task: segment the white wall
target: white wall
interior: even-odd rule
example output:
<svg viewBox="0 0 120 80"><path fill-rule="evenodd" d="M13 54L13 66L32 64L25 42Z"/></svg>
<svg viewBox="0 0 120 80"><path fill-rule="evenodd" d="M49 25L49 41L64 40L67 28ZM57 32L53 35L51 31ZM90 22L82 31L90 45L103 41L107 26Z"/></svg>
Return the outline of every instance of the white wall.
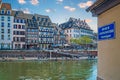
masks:
<svg viewBox="0 0 120 80"><path fill-rule="evenodd" d="M7 48L7 44L11 44L10 45L10 48L12 48L12 44L13 38L12 34L13 30L12 28L13 26L13 16L1 15L0 16L0 50L1 48L1 44L4 44L2 43L6 44L4 47ZM3 34L4 36L4 40L1 39L1 35ZM4 21L1 21L1 17L4 16ZM1 26L1 23L4 22L4 27ZM4 29L4 33L1 33L1 29ZM10 40L8 40L8 35L10 35ZM10 21L8 21L8 17L10 17ZM8 27L8 23L10 23L10 27ZM8 33L8 29L10 29L10 33Z"/></svg>

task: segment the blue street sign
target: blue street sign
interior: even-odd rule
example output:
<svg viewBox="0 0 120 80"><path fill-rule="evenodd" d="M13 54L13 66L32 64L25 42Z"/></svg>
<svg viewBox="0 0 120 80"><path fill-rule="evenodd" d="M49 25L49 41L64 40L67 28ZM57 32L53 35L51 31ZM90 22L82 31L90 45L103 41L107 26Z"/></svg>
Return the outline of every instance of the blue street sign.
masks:
<svg viewBox="0 0 120 80"><path fill-rule="evenodd" d="M106 25L98 28L98 40L102 40L115 39L115 23L111 23L111 24Z"/></svg>

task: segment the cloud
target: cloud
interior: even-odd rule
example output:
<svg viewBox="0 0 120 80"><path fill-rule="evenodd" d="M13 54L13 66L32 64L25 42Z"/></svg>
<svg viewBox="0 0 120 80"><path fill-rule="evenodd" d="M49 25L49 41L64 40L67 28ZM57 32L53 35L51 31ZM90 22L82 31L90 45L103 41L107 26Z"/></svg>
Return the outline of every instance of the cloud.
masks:
<svg viewBox="0 0 120 80"><path fill-rule="evenodd" d="M91 6L93 3L93 1L88 1L84 3L80 3L77 5L81 8L85 8Z"/></svg>
<svg viewBox="0 0 120 80"><path fill-rule="evenodd" d="M57 11L54 9L46 9L45 11L48 13Z"/></svg>
<svg viewBox="0 0 120 80"><path fill-rule="evenodd" d="M60 4L64 1L62 0L56 0L58 1L55 3Z"/></svg>
<svg viewBox="0 0 120 80"><path fill-rule="evenodd" d="M36 5L40 2L37 0L32 0L30 1L32 5Z"/></svg>
<svg viewBox="0 0 120 80"><path fill-rule="evenodd" d="M92 22L92 19L85 19L85 22L88 23Z"/></svg>
<svg viewBox="0 0 120 80"><path fill-rule="evenodd" d="M68 6L64 6L64 9L69 10L67 11L73 12L77 9L76 8Z"/></svg>
<svg viewBox="0 0 120 80"><path fill-rule="evenodd" d="M14 8L14 9L11 10L18 11L18 9L16 9Z"/></svg>
<svg viewBox="0 0 120 80"><path fill-rule="evenodd" d="M27 2L24 0L19 0L17 1L21 4L25 4Z"/></svg>
<svg viewBox="0 0 120 80"><path fill-rule="evenodd" d="M31 13L29 9L27 8L21 10L23 11L23 12L28 14Z"/></svg>

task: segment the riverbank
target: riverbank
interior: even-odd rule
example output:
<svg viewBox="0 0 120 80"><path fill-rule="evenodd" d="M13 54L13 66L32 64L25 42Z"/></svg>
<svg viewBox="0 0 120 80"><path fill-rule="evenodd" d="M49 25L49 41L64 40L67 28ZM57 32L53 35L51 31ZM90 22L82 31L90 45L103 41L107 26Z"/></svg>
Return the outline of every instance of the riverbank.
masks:
<svg viewBox="0 0 120 80"><path fill-rule="evenodd" d="M56 58L44 58L38 59L37 57L34 57L30 58L3 58L5 59L1 58L0 59L1 62L8 61L60 61L65 60L69 61L70 60L74 61L81 60L89 60L87 59L92 60L96 60L97 58L98 57L92 58L85 57L75 58L68 58L64 57L60 58L62 57Z"/></svg>
<svg viewBox="0 0 120 80"><path fill-rule="evenodd" d="M49 60L53 61L62 60L74 60L89 59L96 59L96 55L97 57L96 53L95 55L96 51L93 51L92 55L90 51L88 53L81 51L58 51L56 52L53 50L42 51L38 50L31 50L33 51L29 50L11 50L7 51L3 50L1 51L0 52L0 61L45 61Z"/></svg>

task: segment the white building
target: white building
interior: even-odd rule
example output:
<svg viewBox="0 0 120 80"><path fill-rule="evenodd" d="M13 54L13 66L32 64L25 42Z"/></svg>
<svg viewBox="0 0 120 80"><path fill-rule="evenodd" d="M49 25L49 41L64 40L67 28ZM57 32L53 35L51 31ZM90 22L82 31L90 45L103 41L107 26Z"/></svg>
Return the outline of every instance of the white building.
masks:
<svg viewBox="0 0 120 80"><path fill-rule="evenodd" d="M12 40L13 40L12 36L13 38L12 33L13 29L12 31L13 22L13 18L14 19L12 15L11 16L12 12L11 9L11 5L7 3L2 3L0 9L0 49L12 49Z"/></svg>
<svg viewBox="0 0 120 80"><path fill-rule="evenodd" d="M69 21L62 24L61 23L59 27L60 27L66 32L64 33L68 35L67 39L68 41L68 43L70 43L70 39L73 38L79 38L83 36L88 36L93 39L93 31L85 21L79 19L71 18L70 17Z"/></svg>
<svg viewBox="0 0 120 80"><path fill-rule="evenodd" d="M25 14L21 11L13 11L12 15L14 16L13 30L13 49L25 49L25 19L23 18L23 14Z"/></svg>

